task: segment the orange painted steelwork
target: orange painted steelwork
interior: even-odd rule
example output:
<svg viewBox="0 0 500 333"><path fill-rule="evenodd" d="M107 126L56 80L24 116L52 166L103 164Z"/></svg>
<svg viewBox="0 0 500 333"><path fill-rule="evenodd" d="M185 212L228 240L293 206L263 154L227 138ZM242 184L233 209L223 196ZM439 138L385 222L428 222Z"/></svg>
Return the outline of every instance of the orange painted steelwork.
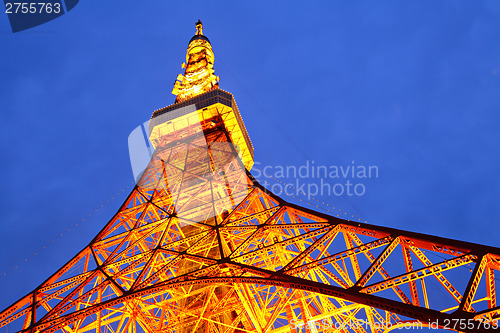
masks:
<svg viewBox="0 0 500 333"><path fill-rule="evenodd" d="M500 249L491 247L340 219L291 204L270 193L252 177L253 149L231 94L218 89L212 70L213 54L208 39L203 38L200 22L197 34L189 45L186 72L174 89L177 103L153 113L150 131L155 152L145 172L118 212L86 247L64 266L34 290L0 313L0 327L8 326L10 332L181 332L379 332L392 331L398 323L431 326L437 324L465 332L494 332L500 316L495 277L500 269ZM161 117L178 111L179 115L160 121Z"/></svg>

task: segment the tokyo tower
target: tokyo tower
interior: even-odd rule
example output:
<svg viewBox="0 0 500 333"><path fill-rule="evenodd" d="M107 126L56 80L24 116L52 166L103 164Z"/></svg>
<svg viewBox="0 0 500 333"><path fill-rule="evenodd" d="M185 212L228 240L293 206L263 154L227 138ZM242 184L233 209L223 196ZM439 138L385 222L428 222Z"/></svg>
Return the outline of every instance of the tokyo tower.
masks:
<svg viewBox="0 0 500 333"><path fill-rule="evenodd" d="M176 97L175 103L154 112L149 125L149 138L155 149L148 165L120 209L88 245L40 285L0 313L0 326L4 332L122 333L152 332L337 332L380 333L411 325L418 327L444 328L464 332L494 332L499 330L500 313L496 283L500 275L500 249L493 247L340 219L289 203L266 190L250 173L253 163L254 149L233 96L219 88L219 78L213 73L214 55L210 41L203 33L202 24L198 20L195 34L188 43L184 74L179 74L172 92Z"/></svg>

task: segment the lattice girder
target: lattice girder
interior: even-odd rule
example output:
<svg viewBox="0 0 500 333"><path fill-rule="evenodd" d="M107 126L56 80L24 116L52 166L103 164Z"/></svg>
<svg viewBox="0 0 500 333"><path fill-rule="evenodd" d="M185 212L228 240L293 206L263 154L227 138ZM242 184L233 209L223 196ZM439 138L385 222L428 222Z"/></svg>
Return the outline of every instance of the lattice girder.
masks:
<svg viewBox="0 0 500 333"><path fill-rule="evenodd" d="M287 203L264 189L248 172L244 179L239 181L238 189L246 195L222 215L215 211L208 219L197 221L178 215L177 211L186 205L177 206L169 191L161 188L146 191L139 183L129 196L120 210L89 245L40 286L0 314L1 326L9 324L19 331L68 332L111 331L230 332L288 332L292 326L312 329L320 332L341 322L357 320L381 327L411 318L425 322L439 320L444 325L446 320L461 318L489 320L494 326L499 315L494 275L498 273L499 249L339 219ZM424 289L431 279L437 279L442 292L449 294L450 304L445 308L433 307L435 303ZM446 274L458 271L461 278L465 277L465 289L460 290ZM360 326L342 329L355 332L370 331ZM159 169L155 162L166 163L154 157L149 167ZM189 207L187 216L207 216L206 212L191 213ZM152 177L157 171L147 170L142 177ZM399 261L400 265L385 265L391 258ZM430 254L442 256L438 261L431 261ZM488 331L478 325L471 331ZM462 268L466 265L472 265L473 273ZM402 271L393 273L394 267L400 267ZM189 195L197 195L187 188ZM487 281L482 289L481 280Z"/></svg>
<svg viewBox="0 0 500 333"><path fill-rule="evenodd" d="M156 150L138 182L119 210L88 245L39 286L0 313L0 327L7 327L10 332L118 333L155 332L212 332L222 333L245 332L387 332L398 323L431 324L466 332L492 332L498 330L500 315L497 284L500 267L500 249L492 247L340 219L289 203L269 192L255 180L249 171L253 163L253 148L232 95L217 88L218 82L212 72L211 46L200 30L192 41L186 71L174 88L180 103L155 111L151 122L150 138Z"/></svg>

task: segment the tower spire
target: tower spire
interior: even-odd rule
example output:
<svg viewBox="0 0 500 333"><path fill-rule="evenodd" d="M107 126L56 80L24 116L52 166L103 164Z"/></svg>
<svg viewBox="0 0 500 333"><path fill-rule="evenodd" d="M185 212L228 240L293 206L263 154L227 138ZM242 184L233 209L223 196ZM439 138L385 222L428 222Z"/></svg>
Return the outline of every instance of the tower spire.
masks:
<svg viewBox="0 0 500 333"><path fill-rule="evenodd" d="M219 77L215 76L213 67L214 59L214 55L211 44L208 38L203 35L203 25L200 19L195 24L197 32L191 39L187 48L186 61L181 67L185 69L184 75L180 74L177 76L172 93L177 96L175 103L178 103L213 89L218 88Z"/></svg>
<svg viewBox="0 0 500 333"><path fill-rule="evenodd" d="M196 24L197 34L195 35L203 35L202 28L203 30L203 25L200 19L196 22Z"/></svg>

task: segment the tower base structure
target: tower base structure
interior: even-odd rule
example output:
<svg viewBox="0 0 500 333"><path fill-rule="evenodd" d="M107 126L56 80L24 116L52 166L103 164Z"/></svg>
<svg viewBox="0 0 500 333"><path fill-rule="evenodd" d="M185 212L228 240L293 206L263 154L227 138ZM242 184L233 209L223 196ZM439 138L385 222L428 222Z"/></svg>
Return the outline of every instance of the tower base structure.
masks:
<svg viewBox="0 0 500 333"><path fill-rule="evenodd" d="M254 179L245 165L251 163L250 145L243 131L232 107L220 102L217 96L231 94L213 90L170 112L157 111L151 122L151 134L156 150L140 180L117 213L87 247L33 291L0 313L0 327L8 326L10 332L331 332L385 332L408 325L448 328L466 332L494 332L499 325L500 311L497 300L495 275L500 271L500 249L443 238L339 219L289 203L269 192ZM243 148L233 143L234 138L241 140ZM160 122L156 118L165 114L169 117Z"/></svg>

